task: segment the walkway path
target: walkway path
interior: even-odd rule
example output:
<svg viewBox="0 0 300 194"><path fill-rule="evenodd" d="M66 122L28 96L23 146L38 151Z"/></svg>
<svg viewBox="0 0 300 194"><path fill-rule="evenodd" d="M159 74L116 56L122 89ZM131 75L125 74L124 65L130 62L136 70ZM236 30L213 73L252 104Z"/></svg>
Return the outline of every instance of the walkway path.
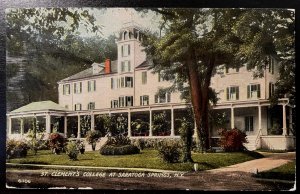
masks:
<svg viewBox="0 0 300 194"><path fill-rule="evenodd" d="M261 152L261 154L265 155L265 158L258 159L245 162L229 166L216 169L208 170L208 172L214 172L212 173L221 172L231 172L235 171L246 172L254 173L258 172L265 171L278 167L289 162L290 161L295 160L296 156L296 152L278 153L265 153Z"/></svg>

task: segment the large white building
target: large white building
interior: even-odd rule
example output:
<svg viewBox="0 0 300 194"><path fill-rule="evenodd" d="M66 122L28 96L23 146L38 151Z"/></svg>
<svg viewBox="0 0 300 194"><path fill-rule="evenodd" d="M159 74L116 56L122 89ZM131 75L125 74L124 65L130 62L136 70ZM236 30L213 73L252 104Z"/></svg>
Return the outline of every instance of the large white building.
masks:
<svg viewBox="0 0 300 194"><path fill-rule="evenodd" d="M45 124L47 133L52 132L56 118L63 118L57 127L69 137L73 134L79 138L84 136L80 128L80 118L85 115L90 115L91 129L95 129L95 115L106 114L124 114L128 120L128 128L127 135L132 138L136 138L130 124L133 119L139 117L146 119L150 125L147 133L142 138L177 137L175 118L190 105L181 100L179 92L165 93L158 94L159 88L165 88L173 84L171 82L163 80L161 76L152 72L141 43L143 36L138 26L132 23L127 23L120 31L119 36L116 42L118 50L118 58L114 62L109 59L102 63L95 63L89 68L58 82L59 105L48 101L32 103L13 111L8 114L8 133L10 137L20 137L28 131L24 125L23 118L36 116L40 122ZM279 74L276 59L270 57L270 65L266 69L262 78L253 79L253 71L247 70L246 66L236 69L219 69L211 81L211 86L218 94L219 101L213 108L218 112L225 112L228 117L227 128L236 128L246 131L249 143L245 145L251 150L260 148L275 149L292 149L295 145L295 139L289 130L292 126L292 109L287 98L279 100L279 104L274 108L270 108L269 98L274 91L274 84ZM154 134L152 130L153 121L153 114L163 110L167 111L170 122L170 128L163 134ZM275 122L282 130L282 134L270 135L268 130L275 126ZM68 121L71 117L77 120L76 130L68 125ZM217 128L212 128L211 133L212 139L218 137Z"/></svg>

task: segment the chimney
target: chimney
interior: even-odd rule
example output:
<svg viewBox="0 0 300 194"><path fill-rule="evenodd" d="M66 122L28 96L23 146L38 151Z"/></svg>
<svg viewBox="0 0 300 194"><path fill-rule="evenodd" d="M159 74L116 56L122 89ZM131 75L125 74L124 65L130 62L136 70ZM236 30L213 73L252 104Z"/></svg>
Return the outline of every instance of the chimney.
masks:
<svg viewBox="0 0 300 194"><path fill-rule="evenodd" d="M111 63L110 59L106 59L105 62L105 74L107 74L111 73Z"/></svg>

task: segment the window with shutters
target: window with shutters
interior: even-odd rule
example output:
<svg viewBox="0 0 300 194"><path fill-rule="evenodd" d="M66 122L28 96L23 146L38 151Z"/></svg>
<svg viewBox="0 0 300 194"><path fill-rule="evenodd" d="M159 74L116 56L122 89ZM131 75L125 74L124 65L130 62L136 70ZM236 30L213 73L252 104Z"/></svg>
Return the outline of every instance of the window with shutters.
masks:
<svg viewBox="0 0 300 194"><path fill-rule="evenodd" d="M92 81L88 81L88 92L96 91L96 80L90 80Z"/></svg>
<svg viewBox="0 0 300 194"><path fill-rule="evenodd" d="M245 119L245 131L248 132L255 130L253 128L253 116L246 116Z"/></svg>
<svg viewBox="0 0 300 194"><path fill-rule="evenodd" d="M111 103L111 108L118 108L118 100L112 100Z"/></svg>
<svg viewBox="0 0 300 194"><path fill-rule="evenodd" d="M146 72L142 72L142 84L147 84L147 72L145 71Z"/></svg>
<svg viewBox="0 0 300 194"><path fill-rule="evenodd" d="M95 102L90 102L88 105L88 110L94 110L95 108Z"/></svg>
<svg viewBox="0 0 300 194"><path fill-rule="evenodd" d="M80 83L74 83L74 93L77 94L81 93L82 91L82 82L78 82Z"/></svg>
<svg viewBox="0 0 300 194"><path fill-rule="evenodd" d="M82 109L82 107L80 103L76 103L78 104L75 104L75 111L83 110Z"/></svg>
<svg viewBox="0 0 300 194"><path fill-rule="evenodd" d="M270 99L273 95L275 90L275 83L274 85L271 81L269 84L269 97Z"/></svg>
<svg viewBox="0 0 300 194"><path fill-rule="evenodd" d="M119 98L119 107L133 106L133 96L122 96L120 97Z"/></svg>
<svg viewBox="0 0 300 194"><path fill-rule="evenodd" d="M239 87L237 86L230 86L232 87L227 87L226 94L226 99L229 100L239 100Z"/></svg>
<svg viewBox="0 0 300 194"><path fill-rule="evenodd" d="M124 44L126 45L122 45L121 48L122 57L125 57L130 55L130 45L128 44Z"/></svg>
<svg viewBox="0 0 300 194"><path fill-rule="evenodd" d="M129 60L125 60L127 61L122 61L121 64L121 73L126 72L130 72L131 70L131 65Z"/></svg>
<svg viewBox="0 0 300 194"><path fill-rule="evenodd" d="M69 95L70 93L70 84L64 84L63 87L63 95Z"/></svg>
<svg viewBox="0 0 300 194"><path fill-rule="evenodd" d="M133 86L133 77L125 77L125 87L129 87L132 88Z"/></svg>
<svg viewBox="0 0 300 194"><path fill-rule="evenodd" d="M141 106L148 105L149 105L149 96L147 95L142 95L144 96L140 96L140 104Z"/></svg>
<svg viewBox="0 0 300 194"><path fill-rule="evenodd" d="M250 99L255 99L260 98L260 84L250 84L252 85L248 85L247 88L247 98Z"/></svg>
<svg viewBox="0 0 300 194"><path fill-rule="evenodd" d="M167 92L163 93L157 94L154 96L155 102L156 103L162 103L171 102L171 93Z"/></svg>
<svg viewBox="0 0 300 194"><path fill-rule="evenodd" d="M126 102L125 100L126 106L133 106L133 96L126 96Z"/></svg>
<svg viewBox="0 0 300 194"><path fill-rule="evenodd" d="M119 107L125 107L125 101L124 96L120 96L122 97L119 97Z"/></svg>

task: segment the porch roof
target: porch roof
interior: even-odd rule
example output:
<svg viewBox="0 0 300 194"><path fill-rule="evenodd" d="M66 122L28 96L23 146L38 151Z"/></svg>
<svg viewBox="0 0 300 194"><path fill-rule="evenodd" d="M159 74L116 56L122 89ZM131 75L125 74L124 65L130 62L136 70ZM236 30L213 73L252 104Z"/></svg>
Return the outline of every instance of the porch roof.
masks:
<svg viewBox="0 0 300 194"><path fill-rule="evenodd" d="M66 108L62 107L58 104L52 101L41 101L37 102L33 102L31 103L14 110L9 113L18 113L25 112L40 111L52 110L65 111L69 111Z"/></svg>

